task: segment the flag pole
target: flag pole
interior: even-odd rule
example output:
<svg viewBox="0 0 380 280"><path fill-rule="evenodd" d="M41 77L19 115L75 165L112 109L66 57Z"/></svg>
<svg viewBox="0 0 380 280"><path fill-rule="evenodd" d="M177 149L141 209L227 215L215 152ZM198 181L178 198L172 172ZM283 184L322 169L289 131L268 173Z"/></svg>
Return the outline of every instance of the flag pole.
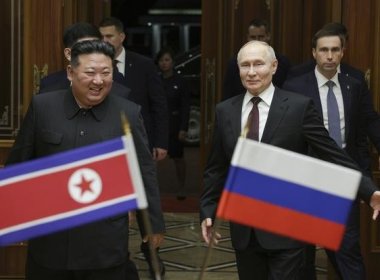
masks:
<svg viewBox="0 0 380 280"><path fill-rule="evenodd" d="M148 238L148 242L150 253L152 263L155 279L156 280L161 280L161 275L159 265L157 252L153 246L152 242L151 241L150 243ZM143 222L143 226L145 230L145 232L148 237L153 235L153 232L149 217L149 214L147 209L140 209L140 214ZM125 112L121 112L121 120L124 133L127 137L131 135L131 131L129 122L126 117Z"/></svg>
<svg viewBox="0 0 380 280"><path fill-rule="evenodd" d="M211 237L211 241L208 245L208 246L205 257L203 263L202 267L198 280L202 280L206 271L211 255L212 250L214 241L219 228L220 228L222 221L221 219L217 218L216 218L214 223Z"/></svg>

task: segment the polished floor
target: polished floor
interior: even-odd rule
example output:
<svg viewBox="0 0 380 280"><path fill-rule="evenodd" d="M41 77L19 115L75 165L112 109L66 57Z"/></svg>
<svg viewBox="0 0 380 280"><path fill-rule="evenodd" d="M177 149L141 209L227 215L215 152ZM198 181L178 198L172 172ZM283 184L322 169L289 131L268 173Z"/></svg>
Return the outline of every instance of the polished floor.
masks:
<svg viewBox="0 0 380 280"><path fill-rule="evenodd" d="M174 213L166 212L165 217L167 228L165 239L160 251L160 257L164 261L166 268L165 280L180 280L200 279L200 273L204 259L206 254L207 248L200 238L200 231L198 213ZM234 255L230 242L228 224L224 222L219 230L223 237L219 245L212 250L208 265L207 270L202 279L213 280L233 280L238 279L236 269ZM141 280L146 280L151 279L148 272L148 268L143 256L139 248L141 240L136 224L131 224L130 245L130 250L132 254L132 258L138 268ZM327 263L325 254L323 250L318 250L317 255L317 266L318 280L323 280L327 279L326 270Z"/></svg>

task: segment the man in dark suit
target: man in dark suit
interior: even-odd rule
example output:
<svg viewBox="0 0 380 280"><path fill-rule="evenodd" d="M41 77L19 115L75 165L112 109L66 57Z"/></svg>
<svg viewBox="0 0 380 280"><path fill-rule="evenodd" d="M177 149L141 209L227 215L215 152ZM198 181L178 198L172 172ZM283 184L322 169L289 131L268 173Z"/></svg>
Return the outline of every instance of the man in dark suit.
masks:
<svg viewBox="0 0 380 280"><path fill-rule="evenodd" d="M213 140L209 157L204 173L204 190L201 197L200 212L202 235L207 243L216 241L211 239L213 221L220 196L222 192L235 145L244 128L251 111L255 110L258 118L257 136L258 141L303 154L307 154L311 147L316 157L334 163L357 169L356 165L335 142L329 135L322 122L310 98L274 87L272 83L272 77L276 70L277 62L273 49L264 42L252 41L242 47L238 55L240 74L243 85L247 89L246 93L229 99L217 105ZM230 227L232 244L235 250L239 279L301 279L304 262L305 244L294 240L231 222ZM359 189L359 196L373 207L377 216L380 206L380 193L369 177L363 176ZM251 101L255 98L255 104ZM216 234L217 239L221 236Z"/></svg>
<svg viewBox="0 0 380 280"><path fill-rule="evenodd" d="M126 36L124 32L124 27L122 22L116 18L110 17L102 20L99 26L99 30L103 37L103 40L113 45L116 52L115 59L119 72L123 74L125 79L125 83L131 90L129 100L133 101L141 106L145 127L147 131L150 145L154 159L158 161L163 159L167 156L169 128L167 100L161 79L155 66L153 60L131 51L127 50L123 47L123 43ZM144 255L148 263L151 275L153 276L153 267L147 240L143 239L140 248ZM165 269L163 262L158 258L160 266L161 274L164 275ZM138 219L140 230L144 237L144 229L140 219Z"/></svg>
<svg viewBox="0 0 380 280"><path fill-rule="evenodd" d="M245 89L242 84L240 78L239 73L239 69L236 56L229 60L223 83L223 94L222 101L236 95L238 95L245 92ZM270 32L269 27L266 21L259 19L253 19L249 24L247 32L247 41L256 40L265 42L269 44L270 42ZM276 52L276 58L278 62L278 66L276 72L273 76L273 84L278 87L282 87L282 85L285 81L289 70L291 65L288 58L281 54Z"/></svg>
<svg viewBox="0 0 380 280"><path fill-rule="evenodd" d="M152 149L154 158L158 160L164 159L167 153L168 139L168 119L166 95L156 68L152 59L146 57L131 51L127 50L123 47L123 43L126 36L124 32L124 27L121 21L116 18L111 17L103 19L99 26L99 29L104 41L108 42L113 45L116 51L115 59L119 72L124 75L126 85L131 89L130 100L142 106L142 113Z"/></svg>
<svg viewBox="0 0 380 280"><path fill-rule="evenodd" d="M339 141L344 149L367 175L371 175L369 149L365 129L368 125L373 124L370 135L379 151L380 146L378 142L380 135L380 122L378 114L374 111L369 92L365 84L350 76L338 73L338 68L344 53L344 37L333 30L321 29L313 36L313 56L316 62L316 67L311 71L285 82L283 89L293 91L309 97L313 100L319 114L331 135L331 117L328 98L329 89L326 83L331 80L334 84L332 93L336 96L340 117ZM327 255L341 279L366 279L365 267L360 247L360 202L358 198L353 204L344 237L340 248L337 252L326 250ZM315 279L314 261L315 257L315 246L310 246L309 251L309 259L305 279Z"/></svg>
<svg viewBox="0 0 380 280"><path fill-rule="evenodd" d="M99 40L82 41L74 45L71 51L71 61L67 71L72 87L67 89L34 96L9 157L6 164L11 164L45 156L110 139L124 135L120 118L120 112L125 112L130 123L138 157L148 201L150 218L154 234L150 238L156 247L161 243L164 230L164 223L160 205L158 185L155 165L148 147L147 137L142 120L139 106L125 99L111 94L114 50L112 46ZM26 275L28 280L75 279L109 279L122 280L129 279L125 272L125 264L128 252L128 214L126 214L77 227L34 239L29 241Z"/></svg>
<svg viewBox="0 0 380 280"><path fill-rule="evenodd" d="M64 30L63 39L64 51L64 55L68 62L70 62L71 50L72 46L76 43L80 41L87 40L99 40L102 38L100 33L96 26L93 25L86 22L79 22L69 26ZM39 93L49 92L57 90L66 89L70 87L70 82L67 77L67 70L62 70L51 74L41 79L39 89ZM113 80L117 82L112 84L112 93L122 97L127 98L130 92L130 89L124 85L124 79L122 75L118 72L116 67L116 71L113 71Z"/></svg>

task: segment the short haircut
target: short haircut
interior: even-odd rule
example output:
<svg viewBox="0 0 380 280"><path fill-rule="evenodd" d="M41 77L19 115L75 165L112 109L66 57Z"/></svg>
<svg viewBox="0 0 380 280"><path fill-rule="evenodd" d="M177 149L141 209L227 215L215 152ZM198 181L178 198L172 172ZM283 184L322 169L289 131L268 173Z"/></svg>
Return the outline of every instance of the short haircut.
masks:
<svg viewBox="0 0 380 280"><path fill-rule="evenodd" d="M262 41L252 40L243 45L239 51L237 57L237 62L239 63L242 50L247 46L250 45L258 45L265 46L267 50L268 57L273 61L274 60L276 60L276 56L274 50L270 45L265 42Z"/></svg>
<svg viewBox="0 0 380 280"><path fill-rule="evenodd" d="M345 44L345 37L335 29L325 29L323 28L316 32L312 39L312 48L314 48L315 49L317 45L317 41L321 38L323 37L327 37L338 36L341 42L341 47L343 48Z"/></svg>
<svg viewBox="0 0 380 280"><path fill-rule="evenodd" d="M109 17L105 18L100 22L99 27L102 27L115 26L116 30L120 32L124 32L124 26L122 22L122 21L117 18L113 17Z"/></svg>
<svg viewBox="0 0 380 280"><path fill-rule="evenodd" d="M348 31L345 25L341 23L337 22L330 22L332 23L328 23L323 26L322 29L335 31L336 32L344 36L344 37L347 42L348 38Z"/></svg>
<svg viewBox="0 0 380 280"><path fill-rule="evenodd" d="M160 49L161 50L157 53L155 61L157 64L158 62L162 57L163 55L168 54L169 54L172 59L174 60L174 55L175 57L173 49L170 47L167 46Z"/></svg>
<svg viewBox="0 0 380 280"><path fill-rule="evenodd" d="M113 61L115 55L115 51L112 45L106 42L104 42L100 40L88 40L84 41L81 41L73 45L72 49L71 50L71 59L70 63L73 67L77 67L79 64L79 57L80 55L96 53L103 54L107 56Z"/></svg>
<svg viewBox="0 0 380 280"><path fill-rule="evenodd" d="M262 27L262 25L265 29L267 34L268 32L269 34L270 30L269 26L266 20L260 19L254 19L252 20L251 20L248 26L248 28L252 26L253 27Z"/></svg>
<svg viewBox="0 0 380 280"><path fill-rule="evenodd" d="M96 26L86 22L79 22L69 26L64 30L63 39L63 43L65 48L70 48L79 40L83 38L90 37L92 37L100 39L102 38L101 34Z"/></svg>

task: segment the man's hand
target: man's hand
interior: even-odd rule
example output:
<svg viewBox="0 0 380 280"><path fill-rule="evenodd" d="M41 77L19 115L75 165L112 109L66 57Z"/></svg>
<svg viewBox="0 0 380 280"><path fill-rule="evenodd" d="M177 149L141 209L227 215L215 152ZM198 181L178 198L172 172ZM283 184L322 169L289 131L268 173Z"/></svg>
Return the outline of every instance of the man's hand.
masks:
<svg viewBox="0 0 380 280"><path fill-rule="evenodd" d="M209 245L212 238L213 232L212 224L212 220L211 218L207 218L202 221L201 226L202 232L202 236L204 240ZM221 236L218 232L215 232L214 241L213 239L213 244L218 244L218 240L222 237Z"/></svg>
<svg viewBox="0 0 380 280"><path fill-rule="evenodd" d="M378 217L380 209L380 191L375 191L372 196L370 201L370 205L374 210L373 217L372 215L373 220L376 220L377 216Z"/></svg>
<svg viewBox="0 0 380 280"><path fill-rule="evenodd" d="M154 149L153 147L153 158L156 162L157 161L161 160L165 158L167 154L167 150L160 148L155 147Z"/></svg>
<svg viewBox="0 0 380 280"><path fill-rule="evenodd" d="M143 241L145 243L149 241L153 246L155 249L159 247L160 247L161 244L164 238L164 235L162 233L159 233L155 234L144 236Z"/></svg>

